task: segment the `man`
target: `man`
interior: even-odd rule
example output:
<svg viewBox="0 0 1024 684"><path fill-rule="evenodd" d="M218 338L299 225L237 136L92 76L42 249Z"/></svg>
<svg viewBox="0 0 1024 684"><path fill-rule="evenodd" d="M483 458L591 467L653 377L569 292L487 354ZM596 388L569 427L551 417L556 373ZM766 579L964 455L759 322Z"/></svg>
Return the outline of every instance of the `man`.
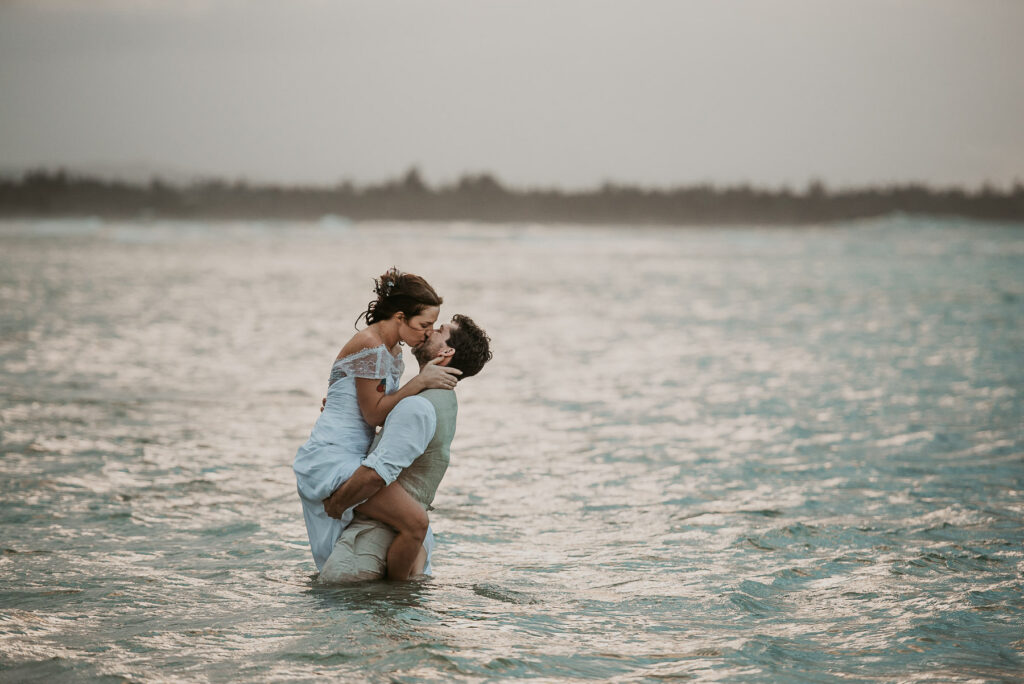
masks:
<svg viewBox="0 0 1024 684"><path fill-rule="evenodd" d="M354 519L343 531L321 571L321 581L338 582L380 578L386 573L390 579L406 579L413 574L429 574L433 537L426 514L448 465L450 444L454 435L458 404L454 391L435 389L401 400L391 412L361 466L323 502L326 514L341 520L352 506L357 506ZM461 369L461 379L477 374L491 357L488 335L467 317L456 314L450 323L431 333L425 342L412 350L421 367L439 357L442 364ZM392 544L397 535L418 544L419 555L411 567L398 571L387 562L396 552ZM403 487L423 508L403 511L388 505L395 498L387 496L389 487Z"/></svg>

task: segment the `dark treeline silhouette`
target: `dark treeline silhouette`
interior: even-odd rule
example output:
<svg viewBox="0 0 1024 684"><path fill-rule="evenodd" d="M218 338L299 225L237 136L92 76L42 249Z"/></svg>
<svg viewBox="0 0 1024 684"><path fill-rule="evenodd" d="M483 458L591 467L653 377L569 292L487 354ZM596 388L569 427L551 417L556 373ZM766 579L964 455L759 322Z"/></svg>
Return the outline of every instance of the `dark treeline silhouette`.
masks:
<svg viewBox="0 0 1024 684"><path fill-rule="evenodd" d="M425 183L415 167L398 180L361 186L346 182L333 187L281 186L207 180L179 186L155 178L147 184L106 180L62 171L31 171L19 177L0 178L0 217L54 217L95 216L105 218L313 219L332 214L356 220L371 219L508 222L549 222L639 224L716 224L729 223L800 224L839 221L899 213L962 217L1001 221L1024 221L1024 187L1018 182L1011 190L1001 191L987 186L975 191L960 189L935 189L918 184L831 191L820 182L813 182L803 191L757 189L746 185L722 188L707 185L662 189L650 189L607 183L594 190L508 189L489 174L467 175L454 184L432 188Z"/></svg>

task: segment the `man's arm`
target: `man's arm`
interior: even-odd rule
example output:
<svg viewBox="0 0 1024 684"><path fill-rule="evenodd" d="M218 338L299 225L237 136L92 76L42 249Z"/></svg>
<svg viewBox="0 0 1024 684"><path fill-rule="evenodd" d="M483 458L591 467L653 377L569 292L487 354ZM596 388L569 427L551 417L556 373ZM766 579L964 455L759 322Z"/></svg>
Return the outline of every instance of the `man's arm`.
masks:
<svg viewBox="0 0 1024 684"><path fill-rule="evenodd" d="M374 495L386 484L383 478L373 469L360 465L354 474L337 489L323 502L326 513L330 517L340 519L346 510L364 501Z"/></svg>
<svg viewBox="0 0 1024 684"><path fill-rule="evenodd" d="M432 404L422 397L408 397L399 402L388 416L378 443L351 477L323 501L326 513L331 517L340 518L346 509L358 504L377 493L381 488L394 482L402 471L423 453L433 436L436 426L436 413Z"/></svg>

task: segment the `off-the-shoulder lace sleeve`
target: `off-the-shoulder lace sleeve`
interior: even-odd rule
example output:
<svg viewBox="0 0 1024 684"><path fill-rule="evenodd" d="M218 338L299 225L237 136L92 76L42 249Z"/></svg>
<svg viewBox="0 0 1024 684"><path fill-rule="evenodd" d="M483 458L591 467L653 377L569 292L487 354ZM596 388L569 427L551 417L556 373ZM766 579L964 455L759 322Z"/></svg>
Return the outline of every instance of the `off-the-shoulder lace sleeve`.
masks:
<svg viewBox="0 0 1024 684"><path fill-rule="evenodd" d="M391 374L394 360L383 344L377 347L364 349L343 358L336 362L335 369L343 372L345 376L349 376L372 379L385 379Z"/></svg>
<svg viewBox="0 0 1024 684"><path fill-rule="evenodd" d="M397 389L405 368L403 356L399 355L398 357L392 357L391 374L391 385L393 385L394 389Z"/></svg>

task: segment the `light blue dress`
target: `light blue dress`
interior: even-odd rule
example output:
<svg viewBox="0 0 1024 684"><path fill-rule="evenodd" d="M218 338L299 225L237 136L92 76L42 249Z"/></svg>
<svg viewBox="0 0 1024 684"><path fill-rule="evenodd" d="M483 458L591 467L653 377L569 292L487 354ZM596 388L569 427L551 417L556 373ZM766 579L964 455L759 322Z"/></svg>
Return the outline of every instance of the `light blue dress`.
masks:
<svg viewBox="0 0 1024 684"><path fill-rule="evenodd" d="M394 357L384 344L375 347L365 349L337 360L332 367L324 410L316 422L309 438L298 450L293 465L313 557L319 571L330 554L337 539L353 517L350 509L340 520L327 516L322 501L351 476L364 458L374 436L374 428L365 421L359 409L356 393L355 377L383 380L385 392L389 394L397 391L405 365L400 353Z"/></svg>

